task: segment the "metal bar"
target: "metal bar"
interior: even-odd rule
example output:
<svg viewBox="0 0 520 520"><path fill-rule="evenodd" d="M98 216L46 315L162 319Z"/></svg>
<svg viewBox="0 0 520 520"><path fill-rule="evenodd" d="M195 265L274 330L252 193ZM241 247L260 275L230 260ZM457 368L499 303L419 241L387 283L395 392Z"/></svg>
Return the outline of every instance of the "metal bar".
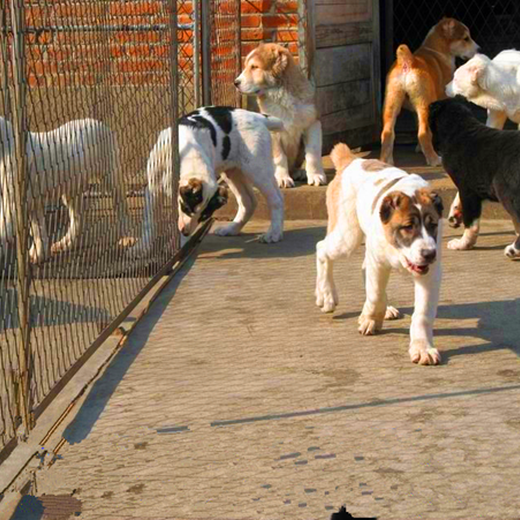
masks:
<svg viewBox="0 0 520 520"><path fill-rule="evenodd" d="M200 107L202 103L201 82L201 62L200 64L201 54L200 50L201 42L200 17L200 0L193 0L194 4L194 37L193 41L194 57L194 78L195 100L196 107Z"/></svg>
<svg viewBox="0 0 520 520"><path fill-rule="evenodd" d="M180 169L178 128L179 110L179 93L180 85L179 81L178 46L178 38L177 31L172 31L170 42L171 79L170 118L171 132L172 190L174 195L173 216L175 223L178 218L178 207L177 202L178 180ZM177 27L177 0L171 0L170 17L170 22L172 27ZM179 250L179 234L175 226L174 236L175 250Z"/></svg>
<svg viewBox="0 0 520 520"><path fill-rule="evenodd" d="M0 45L2 54L1 56L3 72L2 77L2 89L4 97L3 102L3 108L6 119L11 120L11 108L9 86L8 59L8 37L6 31L1 31ZM4 4L2 8L2 27L7 27L7 8Z"/></svg>
<svg viewBox="0 0 520 520"><path fill-rule="evenodd" d="M211 22L210 5L209 0L201 0L201 16L203 25L202 26L202 66L203 88L203 104L207 106L212 104L211 79Z"/></svg>
<svg viewBox="0 0 520 520"><path fill-rule="evenodd" d="M151 24L135 25L121 24L119 25L74 25L66 26L62 25L32 26L25 27L25 33L32 33L41 34L45 32L123 32L127 31L131 32L138 31L171 31L171 24ZM193 22L186 24L177 24L177 30L192 30L194 26ZM3 34L12 33L12 29L4 25L0 30Z"/></svg>
<svg viewBox="0 0 520 520"><path fill-rule="evenodd" d="M21 437L26 437L32 426L32 419L30 415L30 373L31 347L30 292L31 274L29 262L28 245L29 232L28 223L28 193L29 181L27 173L26 149L28 131L26 120L26 112L25 47L25 36L24 32L25 14L25 5L24 0L11 0L11 15L13 27L12 60L14 87L13 126L15 150L15 160L13 190L15 199L17 278L18 302L18 313L21 337L18 359L19 395L19 404L24 430Z"/></svg>
<svg viewBox="0 0 520 520"><path fill-rule="evenodd" d="M310 11L313 7L314 2L308 2L312 5L309 6L307 0L298 0L298 36L299 44L298 49L299 59L299 63L309 79L313 80L312 61L314 40L312 31L313 31L312 21L313 19L312 14Z"/></svg>
<svg viewBox="0 0 520 520"><path fill-rule="evenodd" d="M235 40L237 45L236 60L236 71L235 77L239 75L241 71L242 67L242 63L241 28L242 28L241 21L241 0L235 0L237 16L236 24L235 29ZM241 108L242 99L242 95L238 89L236 89L235 94L236 106Z"/></svg>

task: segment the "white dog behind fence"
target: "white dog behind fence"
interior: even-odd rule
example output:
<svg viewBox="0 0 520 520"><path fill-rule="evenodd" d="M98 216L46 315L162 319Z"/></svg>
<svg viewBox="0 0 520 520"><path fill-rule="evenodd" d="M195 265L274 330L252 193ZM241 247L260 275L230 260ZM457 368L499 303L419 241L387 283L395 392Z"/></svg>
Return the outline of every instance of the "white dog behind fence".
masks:
<svg viewBox="0 0 520 520"><path fill-rule="evenodd" d="M26 155L28 178L27 199L30 231L33 241L29 254L31 263L43 262L51 254L65 251L73 246L81 232L84 221L85 202L83 195L94 181L100 181L102 190L108 190L112 195L119 222L118 237L122 237L128 223L128 214L124 180L120 164L119 147L115 134L105 124L93 119L72 120L49 132L29 132L26 147ZM14 242L16 234L16 210L14 196L14 184L16 180L16 159L13 128L10 122L0 116L0 244L5 252L6 246ZM56 202L61 198L68 209L70 222L67 232L61 239L50 246L45 220L45 205Z"/></svg>

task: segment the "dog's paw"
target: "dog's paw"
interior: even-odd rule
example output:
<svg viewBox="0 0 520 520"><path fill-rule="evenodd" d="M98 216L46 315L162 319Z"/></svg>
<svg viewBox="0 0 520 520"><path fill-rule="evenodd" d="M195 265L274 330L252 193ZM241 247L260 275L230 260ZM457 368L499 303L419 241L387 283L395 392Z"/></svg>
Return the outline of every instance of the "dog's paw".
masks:
<svg viewBox="0 0 520 520"><path fill-rule="evenodd" d="M313 186L327 185L327 179L325 173L321 172L317 172L313 173L308 171L307 176L307 181L308 185Z"/></svg>
<svg viewBox="0 0 520 520"><path fill-rule="evenodd" d="M441 165L442 163L441 157L436 154L432 154L434 155L428 156L426 157L426 161L429 166L433 166L432 167Z"/></svg>
<svg viewBox="0 0 520 520"><path fill-rule="evenodd" d="M439 351L435 348L428 345L425 341L421 340L417 340L412 342L409 349L410 358L412 362L417 364L424 365L437 365L441 362L441 357Z"/></svg>
<svg viewBox="0 0 520 520"><path fill-rule="evenodd" d="M504 250L504 254L507 258L514 259L520 259L520 250L515 248L515 244L512 244L507 246Z"/></svg>
<svg viewBox="0 0 520 520"><path fill-rule="evenodd" d="M283 238L283 231L278 231L274 230L270 230L264 234L259 236L259 242L264 243L275 243L281 241Z"/></svg>
<svg viewBox="0 0 520 520"><path fill-rule="evenodd" d="M462 238L458 239L454 239L448 242L447 247L451 250L467 250L472 249L473 245L469 244L467 241Z"/></svg>
<svg viewBox="0 0 520 520"><path fill-rule="evenodd" d="M214 230L213 234L217 235L218 236L235 236L239 234L241 226L236 223L233 222L229 224L224 226L218 227L218 228Z"/></svg>
<svg viewBox="0 0 520 520"><path fill-rule="evenodd" d="M283 189L286 188L291 188L295 187L295 181L290 177L285 177L281 178L277 178L277 182L279 187Z"/></svg>
<svg viewBox="0 0 520 520"><path fill-rule="evenodd" d="M316 289L316 305L320 308L322 312L327 313L335 312L334 311L339 302L338 297L335 290L329 287L322 290Z"/></svg>
<svg viewBox="0 0 520 520"><path fill-rule="evenodd" d="M51 254L57 254L68 250L72 247L72 243L70 239L67 237L65 237L60 240L52 244L50 248Z"/></svg>
<svg viewBox="0 0 520 520"><path fill-rule="evenodd" d="M361 314L358 319L358 332L363 335L373 335L380 331L382 327L382 323L377 321L374 317Z"/></svg>
<svg viewBox="0 0 520 520"><path fill-rule="evenodd" d="M387 320L394 320L401 319L402 317L402 313L396 308L392 306L387 306L384 319Z"/></svg>

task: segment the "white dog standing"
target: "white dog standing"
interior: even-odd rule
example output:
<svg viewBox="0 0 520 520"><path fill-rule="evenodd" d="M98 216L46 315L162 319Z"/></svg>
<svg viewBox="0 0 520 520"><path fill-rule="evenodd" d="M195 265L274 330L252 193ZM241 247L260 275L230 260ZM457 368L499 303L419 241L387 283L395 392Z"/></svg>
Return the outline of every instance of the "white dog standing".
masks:
<svg viewBox="0 0 520 520"><path fill-rule="evenodd" d="M317 186L328 183L322 165L322 130L314 100L315 90L288 50L281 45L270 43L260 45L246 57L244 69L234 82L236 87L244 94L257 96L260 112L280 118L284 122L285 131L273 136L273 152L276 169L275 174L280 187L294 187L294 181L290 174L300 167L305 157L308 184Z"/></svg>
<svg viewBox="0 0 520 520"><path fill-rule="evenodd" d="M514 50L506 50L501 52L492 60L484 55L478 54L456 70L453 80L446 86L446 93L450 98L460 94L473 103L487 110L488 115L486 125L492 128L502 129L508 118L520 127L520 51ZM460 227L462 220L462 216L459 193L456 197L451 206L448 220L453 227Z"/></svg>
<svg viewBox="0 0 520 520"><path fill-rule="evenodd" d="M29 221L33 243L29 252L30 262L35 263L42 262L49 256L49 252L56 253L67 250L73 246L81 232L84 218L82 214L85 208L83 195L95 180L101 181L102 187L111 192L119 222L118 237L126 231L128 214L124 180L120 166L119 149L115 135L105 124L92 119L72 120L49 132L29 133L26 147L27 167L29 178L27 197L28 201ZM0 244L12 244L15 238L16 209L12 190L15 179L16 160L14 150L14 135L11 123L0 116L0 195L2 199L0 206ZM45 221L45 204L56 202L61 198L68 209L70 222L66 234L50 247Z"/></svg>
<svg viewBox="0 0 520 520"><path fill-rule="evenodd" d="M439 196L429 190L427 182L417 175L410 175L399 169L376 160L365 160L356 158L345 144L337 144L330 155L338 172L327 190L328 227L326 238L317 244L317 267L316 302L323 312L333 312L339 301L333 278L333 262L343 256L350 256L365 237L366 249L364 265L366 272L366 299L359 321L359 332L364 335L374 334L381 329L384 318L395 318L395 309L387 307L386 287L392 269L408 272L413 276L415 284L415 304L410 333L411 338L409 351L412 362L427 365L440 363L440 354L433 344L433 325L437 310L441 279L441 231L442 202Z"/></svg>
<svg viewBox="0 0 520 520"><path fill-rule="evenodd" d="M283 130L283 124L279 119L229 107L203 107L181 118L179 124L180 177L178 198L179 208L179 229L184 236L189 236L194 232L198 224L210 218L214 211L227 202L227 190L218 184L219 174L225 178L238 203L238 210L233 222L217 229L215 233L222 236L239 234L256 209L257 201L252 186L257 188L266 199L271 214L271 227L259 240L267 243L280 241L283 236L284 201L274 175L270 130L274 132ZM161 132L148 160L147 169L148 184L145 195L145 210L142 240L133 248L133 253L141 255L149 251L157 234L156 227L164 197L174 201L171 150L171 128Z"/></svg>

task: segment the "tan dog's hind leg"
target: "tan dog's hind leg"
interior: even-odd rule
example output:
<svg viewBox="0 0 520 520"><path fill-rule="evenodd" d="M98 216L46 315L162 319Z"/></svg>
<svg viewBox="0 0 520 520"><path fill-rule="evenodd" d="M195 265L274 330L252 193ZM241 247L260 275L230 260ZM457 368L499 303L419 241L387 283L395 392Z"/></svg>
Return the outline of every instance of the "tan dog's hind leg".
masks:
<svg viewBox="0 0 520 520"><path fill-rule="evenodd" d="M387 85L383 113L383 128L381 136L381 151L380 160L389 164L394 164L393 155L393 149L395 137L395 133L394 129L396 120L401 111L405 96L405 92L397 85L391 86L391 81L389 81Z"/></svg>
<svg viewBox="0 0 520 520"><path fill-rule="evenodd" d="M433 148L432 139L432 135L428 125L428 105L421 105L416 108L418 119L418 140L427 162L431 166L437 166L441 164L441 160Z"/></svg>

